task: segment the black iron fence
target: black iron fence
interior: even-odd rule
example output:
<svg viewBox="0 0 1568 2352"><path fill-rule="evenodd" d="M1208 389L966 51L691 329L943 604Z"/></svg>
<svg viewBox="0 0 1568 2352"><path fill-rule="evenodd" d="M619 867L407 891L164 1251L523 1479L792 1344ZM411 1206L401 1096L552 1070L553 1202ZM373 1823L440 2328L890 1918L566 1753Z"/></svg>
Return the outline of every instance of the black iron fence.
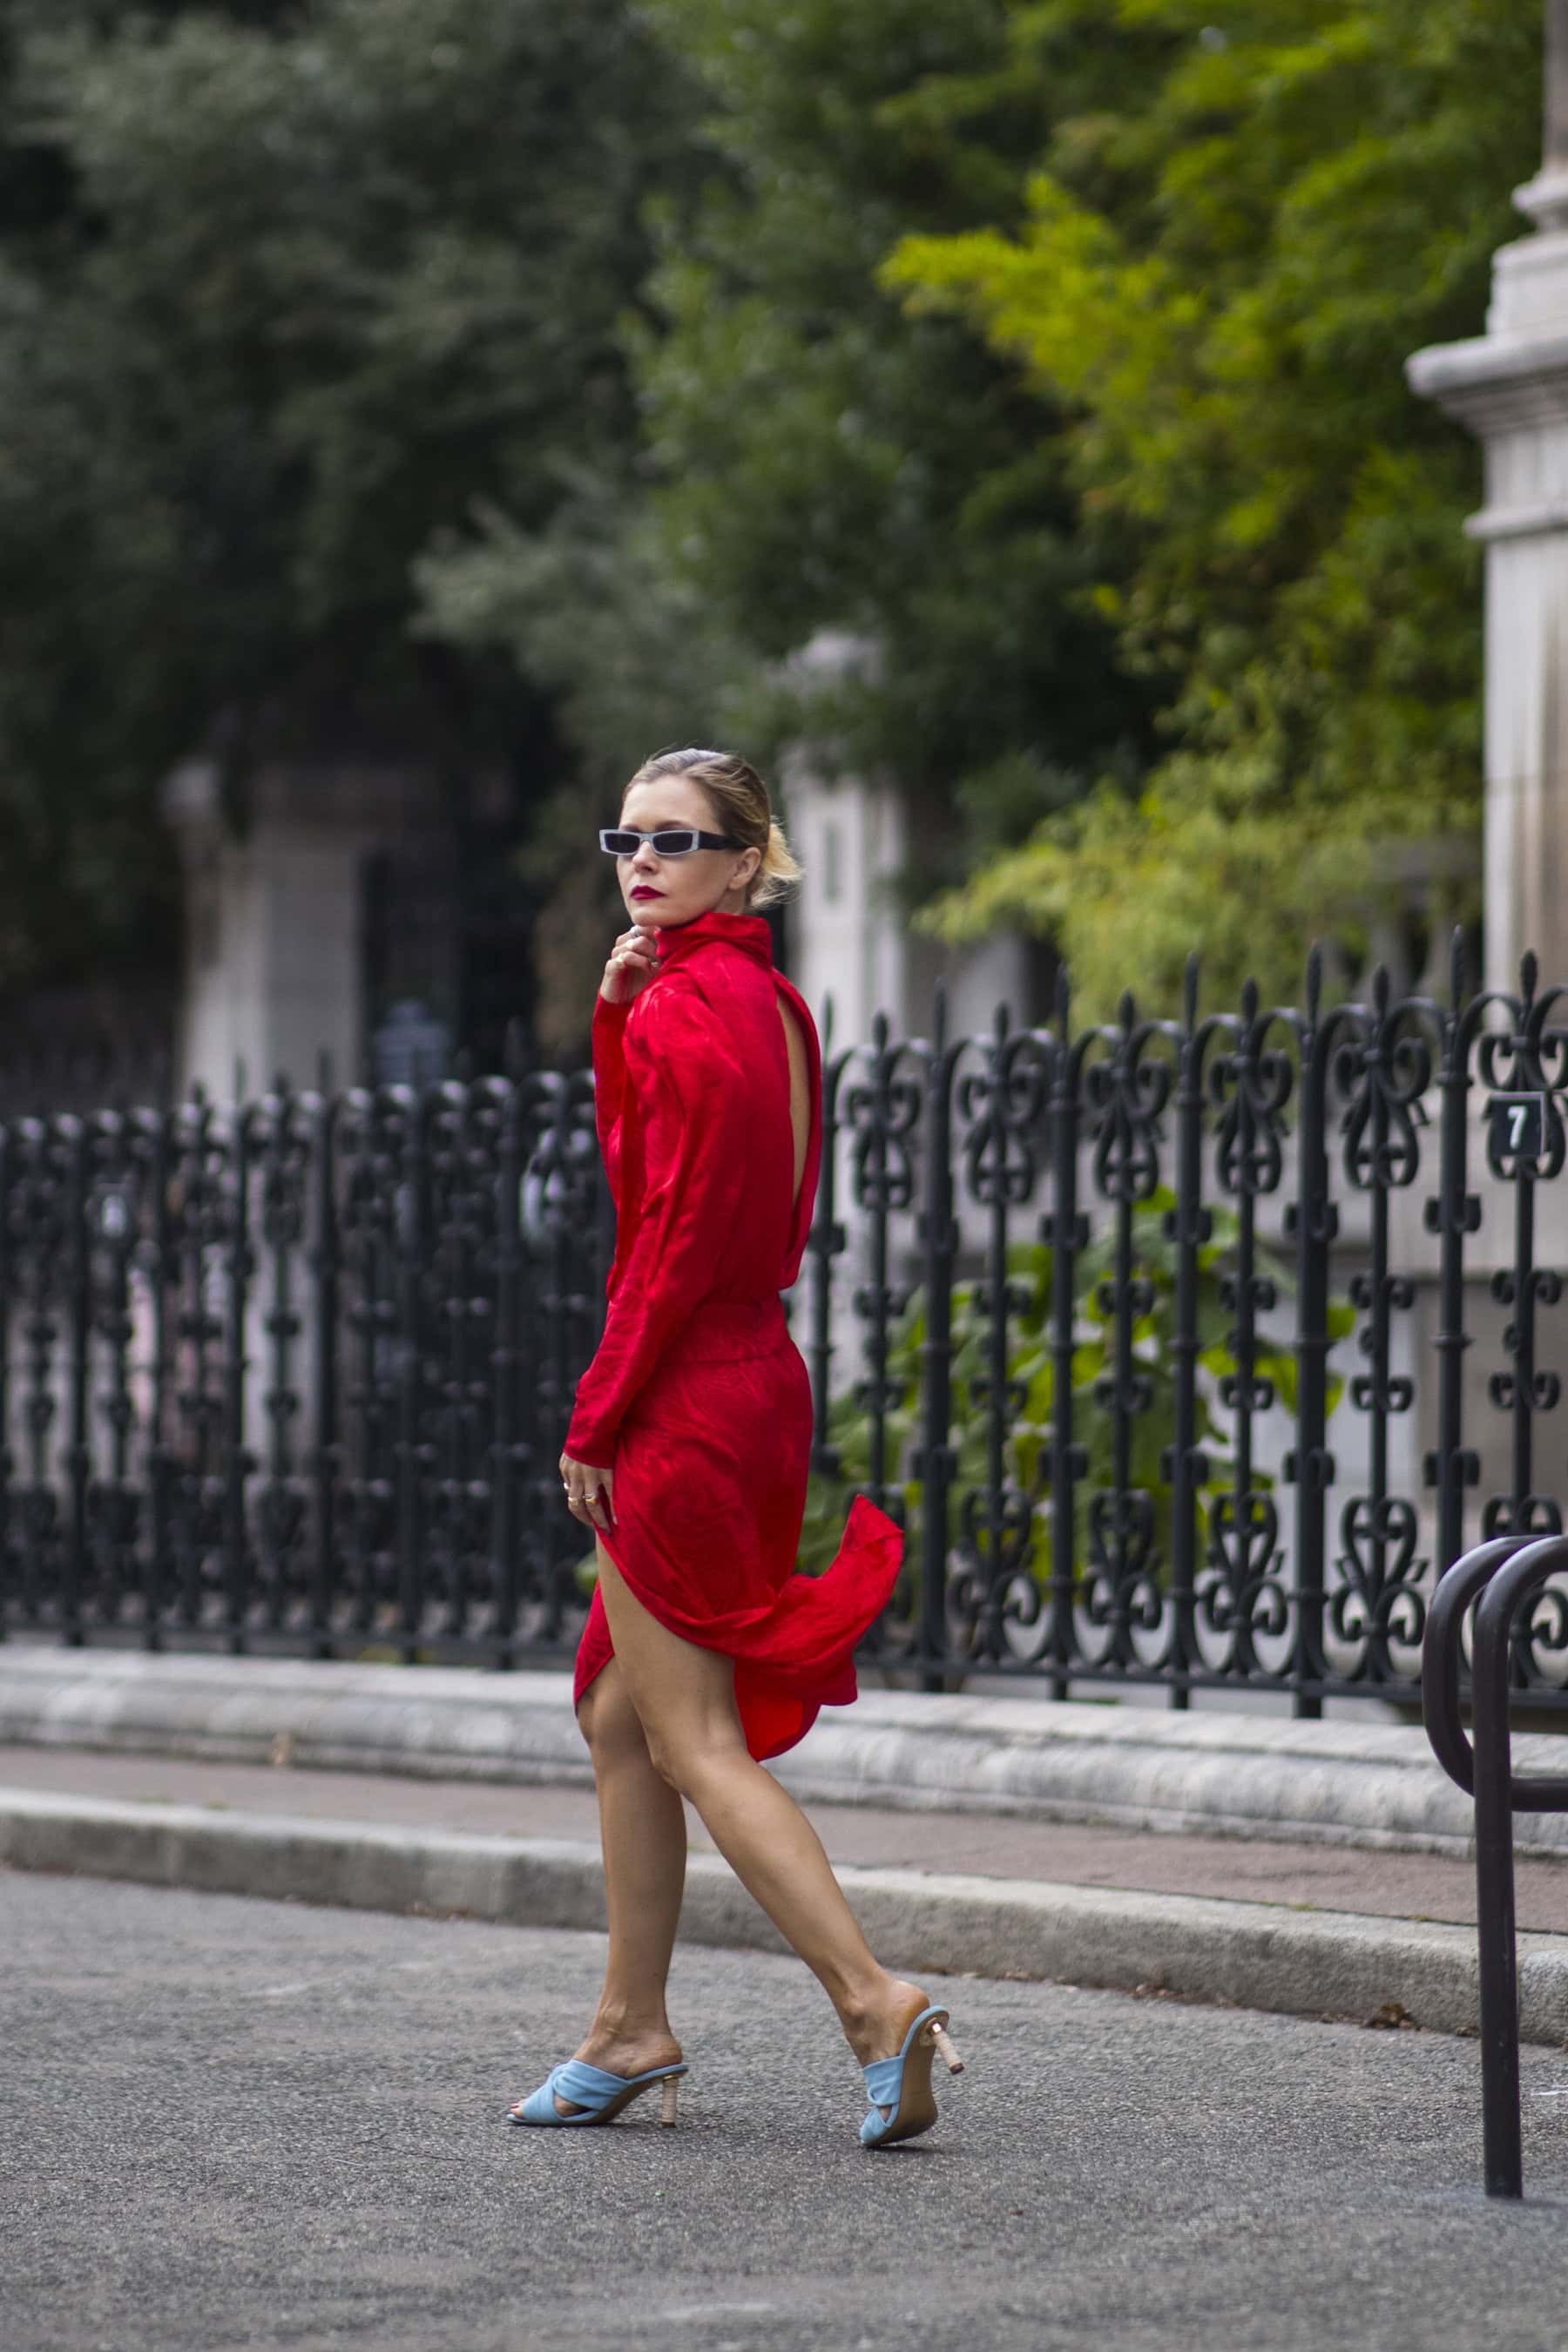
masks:
<svg viewBox="0 0 1568 2352"><path fill-rule="evenodd" d="M1301 1007L1200 1011L1195 972L1180 1015L1075 1026L1064 986L1052 1025L949 1036L940 991L930 1037L898 1039L879 1015L870 1040L828 1055L823 1176L805 1269L789 1308L817 1402L803 1563L829 1557L853 1492L866 1490L907 1526L907 1571L871 1649L929 1683L975 1671L1045 1677L1058 1694L1114 1683L1283 1690L1305 1714L1339 1693L1416 1698L1420 1646L1435 1577L1477 1537L1561 1531L1563 1199L1568 989L1468 995L1456 942L1448 1001L1394 996L1380 974L1362 1002L1324 1006L1316 957ZM576 1376L593 1349L612 1236L586 1075L523 1071L468 1083L12 1121L0 1129L0 1559L6 1628L159 1644L519 1662L568 1648L587 1601L583 1532L563 1511L556 1464ZM1515 1633L1512 1673L1521 1699L1555 1706L1568 1685L1568 1599L1550 1586Z"/></svg>

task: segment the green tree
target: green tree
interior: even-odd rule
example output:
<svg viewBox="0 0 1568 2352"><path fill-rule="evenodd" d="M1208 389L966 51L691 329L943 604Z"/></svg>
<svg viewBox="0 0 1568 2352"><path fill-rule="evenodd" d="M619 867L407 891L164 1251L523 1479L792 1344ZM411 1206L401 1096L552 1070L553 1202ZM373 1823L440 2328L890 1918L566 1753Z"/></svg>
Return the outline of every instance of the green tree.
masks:
<svg viewBox="0 0 1568 2352"><path fill-rule="evenodd" d="M74 952L144 954L167 909L168 856L154 815L161 776L216 724L237 811L248 764L268 751L392 745L436 762L455 791L500 761L537 785L571 769L551 684L425 629L417 565L487 501L537 534L576 486L626 468L638 422L618 328L649 263L643 204L681 185L683 100L677 72L625 0L304 0L304 5L125 10L88 0L0 0L0 192L11 196L0 241L0 986L68 966Z"/></svg>
<svg viewBox="0 0 1568 2352"><path fill-rule="evenodd" d="M909 889L917 898L1119 761L1135 771L1147 751L1148 690L1119 673L1112 629L1087 594L1097 576L1059 452L1033 394L963 320L931 311L907 316L877 273L901 236L1026 218L1026 173L1060 114L1103 104L1130 71L1148 71L1160 47L1107 30L1053 47L1025 39L1009 0L649 0L648 16L700 89L703 186L692 216L665 205L647 307L627 322L643 417L645 495L629 514L595 510L590 499L546 543L502 521L426 577L442 626L508 641L563 680L609 781L648 734L731 728L769 756L804 730L839 767L891 774L921 811ZM872 656L829 681L786 664L820 630L866 642Z"/></svg>
<svg viewBox="0 0 1568 2352"><path fill-rule="evenodd" d="M1477 561L1459 527L1480 486L1469 440L1407 392L1402 364L1414 348L1479 331L1493 248L1521 228L1507 198L1538 151L1541 9L1533 0L1047 0L1025 13L1047 39L1113 24L1131 43L1166 42L1158 86L1058 125L1030 185L1028 223L907 241L883 274L917 321L954 313L978 323L1042 395L1042 437L1063 447L1087 523L1122 530L1093 593L1132 670L1163 685L1163 756L1131 787L1113 780L935 905L929 919L953 939L1021 918L1056 934L1090 1002L1104 1007L1131 978L1173 1000L1187 950L1205 945L1211 979L1229 988L1253 965L1271 988L1294 986L1305 938L1363 909L1396 842L1473 828L1479 795L1479 601Z"/></svg>

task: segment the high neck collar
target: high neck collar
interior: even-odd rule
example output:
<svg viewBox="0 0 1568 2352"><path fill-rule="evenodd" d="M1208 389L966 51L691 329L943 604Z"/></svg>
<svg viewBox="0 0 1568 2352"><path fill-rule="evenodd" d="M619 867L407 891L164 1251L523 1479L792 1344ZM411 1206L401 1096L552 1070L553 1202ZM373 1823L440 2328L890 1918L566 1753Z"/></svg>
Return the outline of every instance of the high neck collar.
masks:
<svg viewBox="0 0 1568 2352"><path fill-rule="evenodd" d="M763 915L724 912L714 908L678 926L658 927L656 932L658 969L665 968L696 948L711 941L721 941L750 956L768 970L773 963L772 929Z"/></svg>

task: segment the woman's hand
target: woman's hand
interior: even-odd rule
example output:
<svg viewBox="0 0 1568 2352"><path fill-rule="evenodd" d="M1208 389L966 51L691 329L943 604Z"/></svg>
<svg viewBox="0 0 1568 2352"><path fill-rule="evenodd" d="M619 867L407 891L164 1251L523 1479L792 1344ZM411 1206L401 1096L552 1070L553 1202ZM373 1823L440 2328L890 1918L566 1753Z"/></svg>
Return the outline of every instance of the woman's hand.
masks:
<svg viewBox="0 0 1568 2352"><path fill-rule="evenodd" d="M651 976L658 958L653 930L635 925L617 938L606 964L598 994L612 1003L625 1003L635 997Z"/></svg>
<svg viewBox="0 0 1568 2352"><path fill-rule="evenodd" d="M613 1469L582 1464L564 1453L560 1459L560 1469L571 1515L596 1530L613 1527Z"/></svg>

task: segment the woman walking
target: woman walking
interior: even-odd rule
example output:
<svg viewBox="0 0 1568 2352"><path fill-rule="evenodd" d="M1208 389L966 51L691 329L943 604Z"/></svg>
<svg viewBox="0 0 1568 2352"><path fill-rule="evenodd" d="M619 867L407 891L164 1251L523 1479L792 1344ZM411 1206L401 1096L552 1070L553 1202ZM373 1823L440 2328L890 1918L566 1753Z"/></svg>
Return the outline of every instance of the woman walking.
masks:
<svg viewBox="0 0 1568 2352"><path fill-rule="evenodd" d="M812 1433L810 1383L778 1296L796 1279L812 1213L821 1156L821 1050L806 1003L773 967L770 926L757 910L800 875L757 773L739 756L689 749L657 755L634 776L601 846L614 856L631 927L616 940L595 1003L593 1038L598 1131L618 1216L604 1335L577 1394L560 1466L569 1510L596 1533L597 1587L578 1654L574 1696L595 1773L607 1893L609 1960L595 2020L577 2053L510 2112L518 2124L577 2126L605 2122L656 2084L671 2124L685 2062L666 2014L666 1983L682 1898L688 1798L721 1853L824 1986L865 2076L870 2105L860 2130L868 2147L912 2137L933 2124L932 2056L959 2072L943 2010L879 1966L867 1946L813 1828L762 1762L798 1742L824 1706L855 1697L854 1648L889 1600L901 1560L900 1529L865 1496L855 1498L837 1558L819 1580L795 1574Z"/></svg>

